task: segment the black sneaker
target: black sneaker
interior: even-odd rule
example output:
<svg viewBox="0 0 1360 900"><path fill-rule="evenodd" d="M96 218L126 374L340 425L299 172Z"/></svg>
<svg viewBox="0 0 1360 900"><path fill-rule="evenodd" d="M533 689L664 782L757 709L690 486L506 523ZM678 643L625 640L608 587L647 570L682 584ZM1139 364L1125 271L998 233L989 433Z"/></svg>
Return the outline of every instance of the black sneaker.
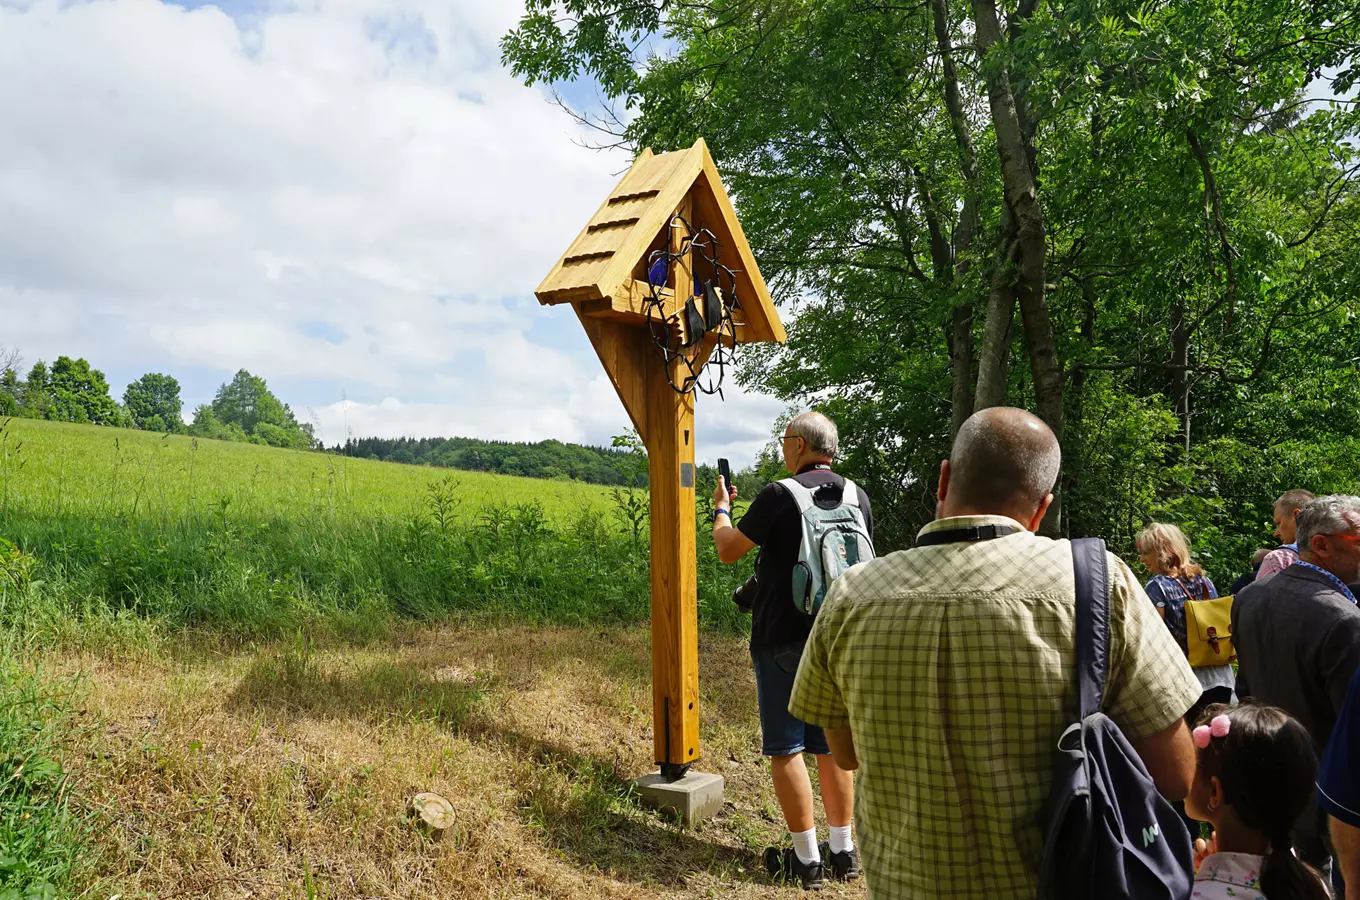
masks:
<svg viewBox="0 0 1360 900"><path fill-rule="evenodd" d="M828 870L834 879L840 881L852 881L860 877L860 865L857 851L853 849L844 852L834 853L830 851L829 842L822 842L819 846L819 851L823 860L824 868Z"/></svg>
<svg viewBox="0 0 1360 900"><path fill-rule="evenodd" d="M824 886L824 867L822 863L805 864L801 862L792 848L787 848L781 851L774 847L768 847L764 852L764 864L767 874L776 882L782 881L787 882L800 881L803 890L821 890Z"/></svg>

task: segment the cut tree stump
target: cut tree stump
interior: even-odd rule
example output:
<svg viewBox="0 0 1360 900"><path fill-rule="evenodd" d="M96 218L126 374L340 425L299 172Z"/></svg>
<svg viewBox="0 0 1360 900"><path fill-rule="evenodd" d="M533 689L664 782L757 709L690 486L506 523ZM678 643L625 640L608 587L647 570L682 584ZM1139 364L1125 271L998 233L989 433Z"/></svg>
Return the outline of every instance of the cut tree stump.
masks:
<svg viewBox="0 0 1360 900"><path fill-rule="evenodd" d="M417 794L408 802L407 813L420 829L429 835L431 839L437 841L441 840L454 823L454 814L452 804L445 798L433 792L423 792Z"/></svg>

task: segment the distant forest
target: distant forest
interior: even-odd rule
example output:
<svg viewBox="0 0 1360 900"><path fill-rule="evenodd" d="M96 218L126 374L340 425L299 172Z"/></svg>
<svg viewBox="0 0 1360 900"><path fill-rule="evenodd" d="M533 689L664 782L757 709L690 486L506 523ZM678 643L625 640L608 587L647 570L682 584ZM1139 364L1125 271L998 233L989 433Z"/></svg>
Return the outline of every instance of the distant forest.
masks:
<svg viewBox="0 0 1360 900"><path fill-rule="evenodd" d="M453 438L353 438L332 448L332 452L359 458L540 478L569 478L595 484L627 486L637 472L636 486L645 487L647 483L646 465L638 467L636 454L630 450L566 444L556 440L547 440L536 443L520 443L457 437Z"/></svg>

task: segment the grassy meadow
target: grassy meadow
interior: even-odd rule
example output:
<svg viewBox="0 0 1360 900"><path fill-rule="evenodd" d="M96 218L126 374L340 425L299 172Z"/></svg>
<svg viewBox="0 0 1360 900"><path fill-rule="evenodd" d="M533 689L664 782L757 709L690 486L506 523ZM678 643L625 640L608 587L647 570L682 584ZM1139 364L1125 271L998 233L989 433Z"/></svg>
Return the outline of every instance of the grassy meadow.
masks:
<svg viewBox="0 0 1360 900"><path fill-rule="evenodd" d="M402 618L508 617L531 622L619 624L646 620L648 588L646 537L624 515L628 499L596 485L417 467L258 446L97 427L14 419L0 423L0 536L37 561L37 578L47 584L48 615L129 615L175 627L204 626L245 635L277 634L300 626L360 634ZM728 598L747 571L719 565L707 542L701 542L700 617L707 627L739 631L744 625Z"/></svg>
<svg viewBox="0 0 1360 900"><path fill-rule="evenodd" d="M731 593L750 568L720 566L707 539L699 541L704 767L729 777L728 809L692 831L641 807L628 780L651 769L647 546L644 496L576 483L443 470L116 429L0 419L0 900L64 897L758 897L785 892L756 876L758 851L782 832L754 717L754 686ZM410 826L403 811L411 792L430 789L453 798L459 819L451 839L435 844Z"/></svg>

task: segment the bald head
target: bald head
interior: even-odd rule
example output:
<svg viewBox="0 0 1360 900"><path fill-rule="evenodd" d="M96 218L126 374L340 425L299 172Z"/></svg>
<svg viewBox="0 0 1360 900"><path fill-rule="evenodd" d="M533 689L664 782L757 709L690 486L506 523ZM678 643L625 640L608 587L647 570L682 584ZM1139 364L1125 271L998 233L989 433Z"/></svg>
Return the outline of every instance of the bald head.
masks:
<svg viewBox="0 0 1360 900"><path fill-rule="evenodd" d="M1006 407L992 407L974 414L961 427L956 437L949 462L948 505L958 514L962 511L1016 516L1016 512L1032 511L1041 505L1056 483L1061 460L1060 447L1052 431L1042 420L1024 410Z"/></svg>

